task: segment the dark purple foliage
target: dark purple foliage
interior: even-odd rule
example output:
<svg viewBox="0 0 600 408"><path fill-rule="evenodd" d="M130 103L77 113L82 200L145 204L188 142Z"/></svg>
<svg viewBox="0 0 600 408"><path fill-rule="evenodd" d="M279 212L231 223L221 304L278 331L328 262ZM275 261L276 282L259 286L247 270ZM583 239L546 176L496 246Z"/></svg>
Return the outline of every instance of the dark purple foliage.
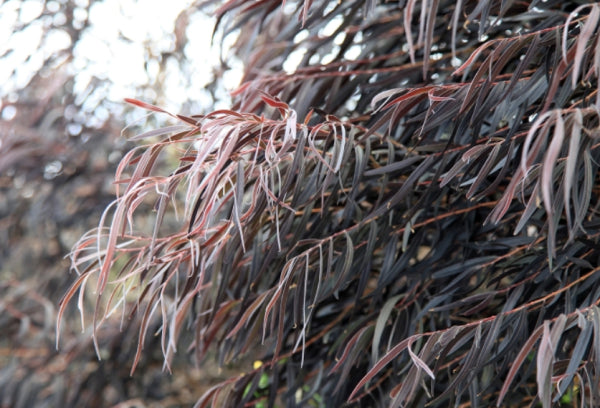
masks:
<svg viewBox="0 0 600 408"><path fill-rule="evenodd" d="M536 398L547 408L568 394L590 407L600 405L600 300L598 191L599 135L600 6L558 1L311 1L297 2L228 0L217 12L223 32L240 31L235 49L247 68L231 109L200 116L173 115L177 126L146 133L150 141L127 153L117 171L118 198L105 212L98 229L83 237L71 253L72 265L80 275L62 304L62 311L78 290L98 296L92 322L96 328L112 309L142 316L134 370L156 319L167 369L174 353L189 350L201 362L212 344L222 364L247 354L263 363L207 392L197 405L376 406L528 405ZM132 99L131 103L158 113L164 110ZM153 218L149 228L137 218L150 213ZM193 342L178 341L182 332L193 333Z"/></svg>

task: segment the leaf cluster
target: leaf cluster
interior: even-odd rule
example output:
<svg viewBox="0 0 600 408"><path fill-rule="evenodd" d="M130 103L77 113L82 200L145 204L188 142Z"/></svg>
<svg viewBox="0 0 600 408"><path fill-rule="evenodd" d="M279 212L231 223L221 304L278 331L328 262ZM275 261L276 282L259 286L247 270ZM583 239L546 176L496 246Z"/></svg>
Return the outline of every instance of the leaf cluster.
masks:
<svg viewBox="0 0 600 408"><path fill-rule="evenodd" d="M117 170L118 197L103 215L99 228L82 238L70 255L79 276L60 307L93 281L97 295L93 324L96 328L113 310L142 315L134 369L142 352L153 316L163 319L159 335L167 368L185 329L195 334L189 350L201 362L211 345L217 345L221 364L246 355L260 355L260 365L208 391L197 405L312 405L419 406L536 404L548 407L567 395L580 397L582 406L596 406L600 400L600 323L598 185L598 75L600 71L599 6L566 2L415 1L312 1L294 2L229 0L216 11L224 35L240 30L236 51L248 64L233 108L199 116L174 115L141 101L129 100L137 106L173 116L179 124L140 135L137 139L150 141L128 152ZM136 220L136 213L155 214L147 231Z"/></svg>

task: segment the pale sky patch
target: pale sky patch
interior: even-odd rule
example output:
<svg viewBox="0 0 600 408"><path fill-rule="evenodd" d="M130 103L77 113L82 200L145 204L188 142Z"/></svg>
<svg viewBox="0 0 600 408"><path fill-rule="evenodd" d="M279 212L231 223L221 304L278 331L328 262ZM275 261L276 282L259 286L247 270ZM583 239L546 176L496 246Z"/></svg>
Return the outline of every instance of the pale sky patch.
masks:
<svg viewBox="0 0 600 408"><path fill-rule="evenodd" d="M87 11L87 0L75 0L73 27L83 27L86 18L90 18L73 50L73 58L69 65L69 73L74 77L73 92L84 110L97 108L99 102L105 102L119 113L124 98L138 97L150 103L159 104L169 110L179 111L182 103L189 100L205 111L226 107L230 102L228 93L239 85L242 74L242 63L235 59L228 60L231 70L225 72L220 86L226 88L217 95L221 100L215 103L205 88L215 80L213 70L220 60L219 41L213 47L210 42L216 19L194 9L190 10L187 40L184 48L185 70L168 54L175 50L174 28L178 15L192 5L193 0L105 0L94 2ZM9 97L25 87L50 56L71 46L71 37L61 27L66 21L66 16L59 11L63 0L45 2L47 16L43 14L44 0L11 1L0 3L0 61L0 97L4 105ZM156 83L161 89L149 89L139 96L139 88ZM108 81L101 88L94 91L96 79ZM163 77L159 78L161 55L164 63ZM236 36L229 36L224 43L230 46ZM160 92L161 100L156 100Z"/></svg>

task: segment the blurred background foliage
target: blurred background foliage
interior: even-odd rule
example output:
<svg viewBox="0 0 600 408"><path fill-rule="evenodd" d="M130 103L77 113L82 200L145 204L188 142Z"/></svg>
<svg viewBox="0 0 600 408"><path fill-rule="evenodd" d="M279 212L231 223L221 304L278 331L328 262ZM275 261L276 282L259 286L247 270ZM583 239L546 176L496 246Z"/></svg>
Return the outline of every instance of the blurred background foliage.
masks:
<svg viewBox="0 0 600 408"><path fill-rule="evenodd" d="M72 281L65 255L84 232L96 226L103 209L114 197L113 181L115 169L124 152L132 146L126 137L140 129L160 125L163 118L134 111L123 102L124 97L138 98L183 112L202 112L229 105L228 90L239 82L239 61L228 55L221 55L219 33L215 38L215 46L210 46L215 20L190 0L164 1L66 0L0 1L0 407L112 406L176 406L195 402L194 398L214 380L222 379L228 371L208 368L200 380L200 372L187 365L180 375L170 376L162 371L162 353L147 353L135 378L129 376L134 331L114 325L103 329L104 360L98 362L88 333L83 333L74 309L63 326L60 354L55 349L56 306ZM235 35L224 39L225 43L235 40ZM179 372L176 361L173 370Z"/></svg>
<svg viewBox="0 0 600 408"><path fill-rule="evenodd" d="M215 48L207 48L215 22L199 11L199 2L104 1L12 1L0 3L1 186L0 401L1 406L175 406L192 404L213 380L224 382L206 393L204 403L222 392L229 401L252 404L284 398L288 405L338 406L355 397L354 405L404 406L406 400L423 407L435 393L435 406L478 404L563 404L588 395L591 407L597 405L600 368L599 205L597 187L600 53L600 7L576 1L329 1L206 1L220 20ZM89 330L80 334L76 295L66 311L60 355L55 350L56 305L74 280L63 257L84 232L95 226L114 195L113 175L120 159L135 175L119 180L135 194L157 193L157 214L168 206L159 184L135 183L143 178L179 183L185 174L212 169L211 191L241 179L249 182L227 194L205 194L215 202L199 200L184 230L206 240L202 217L222 224L203 249L202 260L214 270L215 296L203 297L190 314L197 333L182 330L178 344L204 357L203 331L208 328L222 362L246 350L248 359L255 359L262 346L261 362L244 376L210 366L214 358L203 359L203 374L180 362L186 353L174 354L172 377L165 374L159 333L169 332L165 323L135 318L118 322L106 321L96 332L102 361L97 361ZM153 257L163 250L151 240L136 263L116 265L115 257L105 262L107 275L117 269L144 276L139 281L161 296L169 281L155 274L181 270L178 257ZM122 103L125 97L140 99L174 112L200 114L229 106L233 111L182 119L196 128L184 136L207 135L215 149L160 129L164 117L131 111ZM147 127L170 141L147 146L147 152L181 142L180 157L157 161L174 172L162 173L147 156L123 155L134 145L127 140ZM189 242L185 287L175 287L171 312L152 307L180 327L198 269ZM261 187L253 170L275 177L271 171L287 171L285 199L301 207L287 213L273 203L266 181ZM229 214L237 196L254 187L259 201L244 222L246 236L256 237L250 252L243 251L242 223ZM327 294L308 307L317 311L309 326L304 315L307 288L321 287L320 271L326 263ZM73 263L96 279L97 260L86 253ZM228 154L248 145L259 167ZM262 324L272 320L267 343L258 345ZM298 148L296 133L307 131L309 148ZM221 51L232 43L243 63ZM199 170L189 165L195 155L206 158ZM286 158L272 166L269 148ZM226 92L244 82L232 101ZM328 241L327 262L319 250ZM136 376L128 375L135 359ZM142 218L151 206L140 206Z"/></svg>

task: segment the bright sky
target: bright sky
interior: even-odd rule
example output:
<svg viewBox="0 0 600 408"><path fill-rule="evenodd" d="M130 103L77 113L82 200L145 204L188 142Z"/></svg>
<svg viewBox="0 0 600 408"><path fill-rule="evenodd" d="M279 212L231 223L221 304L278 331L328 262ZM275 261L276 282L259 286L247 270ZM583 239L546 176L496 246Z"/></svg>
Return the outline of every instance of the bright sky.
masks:
<svg viewBox="0 0 600 408"><path fill-rule="evenodd" d="M89 22L74 50L74 58L70 66L75 79L74 90L85 110L87 105L96 110L101 99L118 109L125 97L136 97L136 87L157 82L159 70L158 61L146 58L174 50L175 44L174 25L181 11L189 7L193 0L105 0L94 2L87 13L88 0L74 0L75 5L73 25L81 27L88 16ZM65 15L60 12L61 4L70 0L46 1L46 7L51 13L43 16L44 0L12 0L4 2L0 1L0 96L5 109L10 102L15 102L16 92L25 86L50 55L71 46L70 36L60 28L66 21ZM215 20L195 10L190 16L184 53L189 63L185 73L174 60L168 60L164 80L164 100L156 101L156 94L151 90L141 97L147 102L158 103L165 108L177 111L181 106L181 101L192 100L198 104L197 109L207 110L224 106L210 106L212 102L204 88L212 79L212 68L219 60L218 46L210 47L210 40ZM231 71L226 73L223 83L225 88L219 98L223 104L228 105L227 91L234 89L239 83L241 76L241 63L233 60ZM101 92L90 92L90 85L95 79L108 79L109 85ZM2 117L9 120L13 110L2 109ZM99 120L108 115L108 111L99 113ZM227 37L226 42L230 43L235 39Z"/></svg>

